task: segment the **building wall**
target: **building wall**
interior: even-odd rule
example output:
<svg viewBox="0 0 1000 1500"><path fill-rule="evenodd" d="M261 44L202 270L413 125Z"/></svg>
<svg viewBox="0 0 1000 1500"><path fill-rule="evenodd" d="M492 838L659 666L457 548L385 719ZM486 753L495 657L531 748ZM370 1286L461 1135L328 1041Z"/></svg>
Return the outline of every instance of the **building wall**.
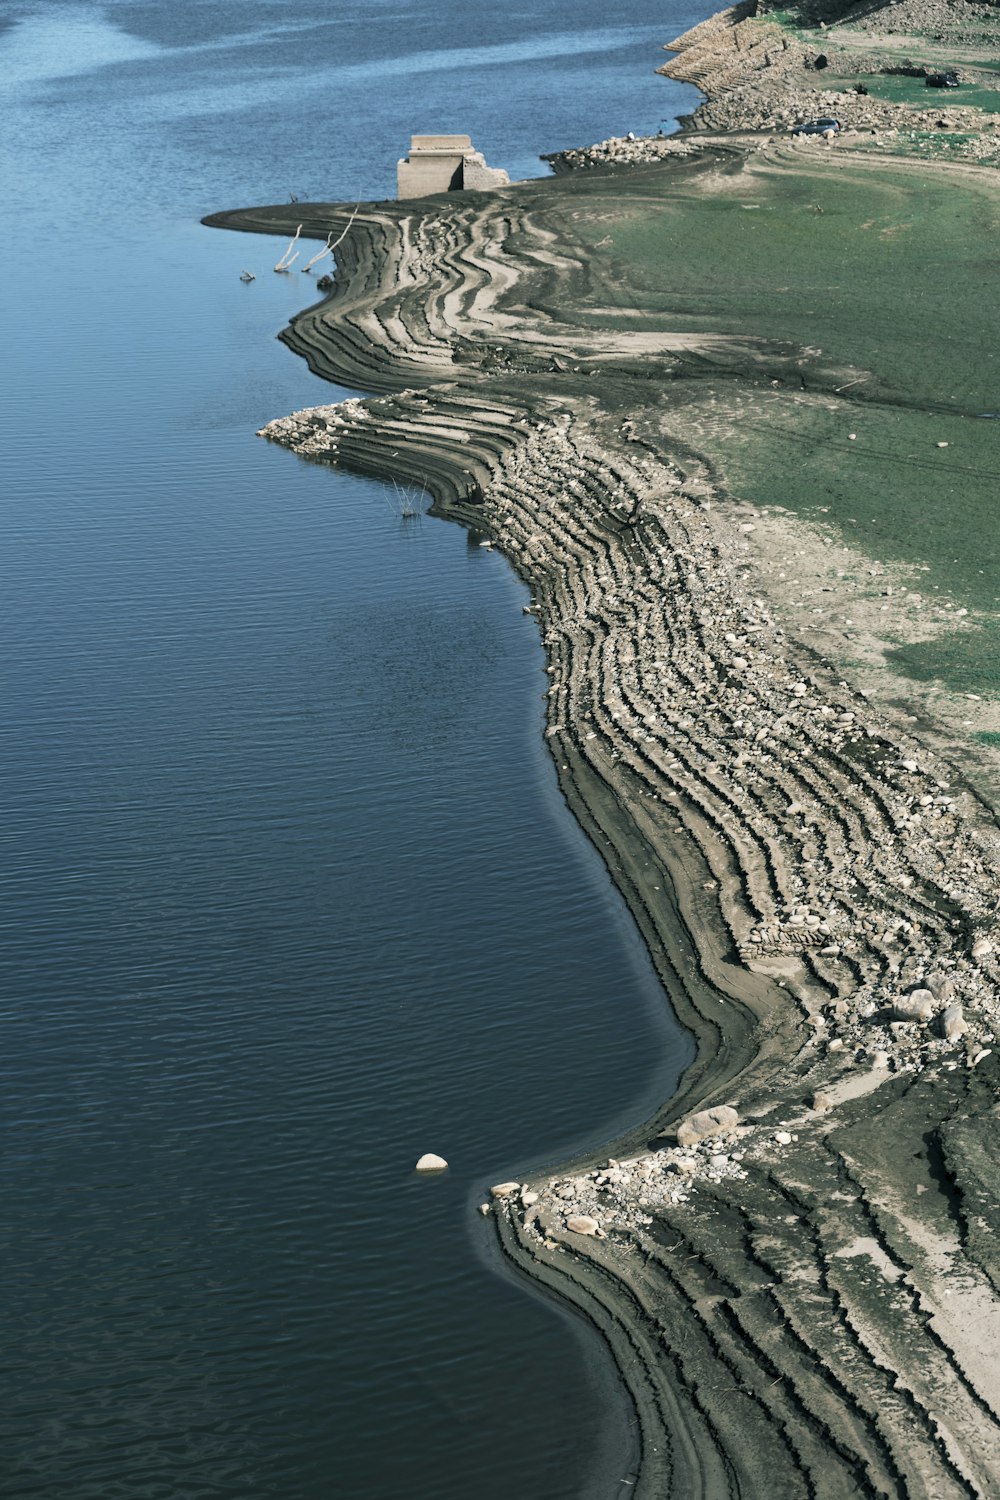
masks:
<svg viewBox="0 0 1000 1500"><path fill-rule="evenodd" d="M412 136L409 155L397 163L397 189L400 200L460 189L487 189L509 184L509 176L504 170L488 168L482 154L474 150L470 136Z"/></svg>

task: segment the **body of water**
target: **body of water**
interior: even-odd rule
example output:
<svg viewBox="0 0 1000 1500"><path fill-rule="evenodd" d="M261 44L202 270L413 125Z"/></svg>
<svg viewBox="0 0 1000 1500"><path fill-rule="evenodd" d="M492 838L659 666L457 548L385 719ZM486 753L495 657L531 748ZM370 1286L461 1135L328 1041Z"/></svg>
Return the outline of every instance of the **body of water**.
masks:
<svg viewBox="0 0 1000 1500"><path fill-rule="evenodd" d="M314 293L309 278L271 276L276 244L200 228L204 212L298 195L349 200L389 196L410 132L461 130L512 176L542 175L537 153L659 123L693 103L693 93L654 76L660 45L699 14L642 0L612 22L603 6L436 6L425 0L334 5L117 0L104 5L9 3L0 24L0 60L8 94L4 157L3 515L0 979L5 1401L0 1406L0 1492L43 1500L160 1497L578 1497L628 1456L628 1422L607 1356L583 1325L503 1275L475 1205L488 1181L607 1138L662 1100L687 1057L631 921L561 801L542 741L544 662L524 590L505 563L444 522L401 519L391 489L302 462L253 436L269 418L337 397L273 338ZM450 1158L447 1175L420 1180L411 1166L426 1149Z"/></svg>

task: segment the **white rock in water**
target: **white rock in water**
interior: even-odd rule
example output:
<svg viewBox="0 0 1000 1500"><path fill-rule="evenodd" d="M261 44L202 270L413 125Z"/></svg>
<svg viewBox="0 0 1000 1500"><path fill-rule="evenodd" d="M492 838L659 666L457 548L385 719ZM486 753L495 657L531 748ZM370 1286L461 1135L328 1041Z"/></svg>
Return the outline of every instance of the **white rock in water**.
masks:
<svg viewBox="0 0 1000 1500"><path fill-rule="evenodd" d="M600 1230L600 1223L595 1219L586 1215L577 1215L567 1218L566 1225L568 1230L585 1236L596 1236Z"/></svg>
<svg viewBox="0 0 1000 1500"><path fill-rule="evenodd" d="M893 1015L897 1020L907 1022L927 1022L935 1011L935 1000L933 995L928 989L918 989L896 999L893 1005Z"/></svg>
<svg viewBox="0 0 1000 1500"><path fill-rule="evenodd" d="M418 1172L437 1172L448 1168L448 1162L440 1156L433 1153L426 1153L418 1160L414 1169Z"/></svg>
<svg viewBox="0 0 1000 1500"><path fill-rule="evenodd" d="M961 1006L957 1004L953 1004L943 1011L940 1017L940 1027L942 1036L949 1041L957 1040L967 1029Z"/></svg>
<svg viewBox="0 0 1000 1500"><path fill-rule="evenodd" d="M492 1186L490 1190L491 1196L496 1199L509 1197L521 1191L519 1182L505 1182L500 1184Z"/></svg>
<svg viewBox="0 0 1000 1500"><path fill-rule="evenodd" d="M727 1132L735 1127L739 1118L737 1111L730 1106L720 1106L697 1112L685 1118L677 1128L677 1143L683 1147L691 1146L708 1137Z"/></svg>
<svg viewBox="0 0 1000 1500"><path fill-rule="evenodd" d="M780 1130L775 1132L773 1139L776 1144L786 1146L792 1144L792 1137L790 1133L784 1130Z"/></svg>
<svg viewBox="0 0 1000 1500"><path fill-rule="evenodd" d="M487 1201L479 1204L479 1211L482 1216L488 1216L491 1211L491 1206Z"/></svg>

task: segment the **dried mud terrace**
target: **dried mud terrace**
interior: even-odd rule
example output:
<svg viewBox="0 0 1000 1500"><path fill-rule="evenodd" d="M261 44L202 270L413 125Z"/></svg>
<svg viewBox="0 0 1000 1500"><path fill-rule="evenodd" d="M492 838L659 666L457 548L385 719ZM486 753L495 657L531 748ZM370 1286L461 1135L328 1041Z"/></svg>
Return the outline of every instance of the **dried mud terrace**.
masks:
<svg viewBox="0 0 1000 1500"><path fill-rule="evenodd" d="M573 184L363 209L344 244L333 296L299 316L282 337L321 375L383 394L276 419L262 433L307 457L427 486L437 508L504 552L531 590L548 656L548 736L566 798L626 897L697 1053L676 1098L604 1158L495 1188L489 1209L505 1252L526 1274L583 1310L605 1335L635 1405L639 1451L628 1493L645 1497L1000 1496L998 1184L991 1148L998 1113L998 834L995 818L956 774L787 636L753 573L739 515L714 485L710 461L664 437L664 382L707 365L739 372L797 362L797 352L734 342L580 332L567 312L587 267L559 242ZM333 206L298 206L214 216L219 227L325 236L347 216ZM734 1104L739 1123L695 1146L676 1145L675 1126L691 1109Z"/></svg>

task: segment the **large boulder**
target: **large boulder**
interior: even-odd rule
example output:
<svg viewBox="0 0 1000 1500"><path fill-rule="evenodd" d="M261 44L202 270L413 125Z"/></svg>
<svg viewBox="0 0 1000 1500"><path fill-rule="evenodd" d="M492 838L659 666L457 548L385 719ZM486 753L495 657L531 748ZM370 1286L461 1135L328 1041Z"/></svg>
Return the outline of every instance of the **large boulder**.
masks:
<svg viewBox="0 0 1000 1500"><path fill-rule="evenodd" d="M521 1184L512 1180L491 1186L490 1190L491 1196L496 1199L503 1199L514 1195L520 1192Z"/></svg>
<svg viewBox="0 0 1000 1500"><path fill-rule="evenodd" d="M587 1236L597 1236L600 1231L600 1223L591 1216L583 1215L576 1215L567 1218L566 1225L568 1231Z"/></svg>
<svg viewBox="0 0 1000 1500"><path fill-rule="evenodd" d="M685 1118L677 1128L677 1140L679 1145L683 1147L691 1146L711 1136L727 1133L737 1125L739 1117L737 1111L730 1106L718 1106L697 1112Z"/></svg>
<svg viewBox="0 0 1000 1500"><path fill-rule="evenodd" d="M961 1005L957 1004L952 1004L943 1011L939 1018L939 1024L941 1035L945 1040L952 1041L959 1039L967 1029Z"/></svg>
<svg viewBox="0 0 1000 1500"><path fill-rule="evenodd" d="M426 1153L417 1161L415 1169L418 1172L436 1172L444 1170L448 1167L447 1161L442 1157L433 1153Z"/></svg>
<svg viewBox="0 0 1000 1500"><path fill-rule="evenodd" d="M925 1023L931 1019L937 1007L934 995L929 989L919 988L897 998L893 1005L893 1015L895 1020L905 1022L918 1022Z"/></svg>

